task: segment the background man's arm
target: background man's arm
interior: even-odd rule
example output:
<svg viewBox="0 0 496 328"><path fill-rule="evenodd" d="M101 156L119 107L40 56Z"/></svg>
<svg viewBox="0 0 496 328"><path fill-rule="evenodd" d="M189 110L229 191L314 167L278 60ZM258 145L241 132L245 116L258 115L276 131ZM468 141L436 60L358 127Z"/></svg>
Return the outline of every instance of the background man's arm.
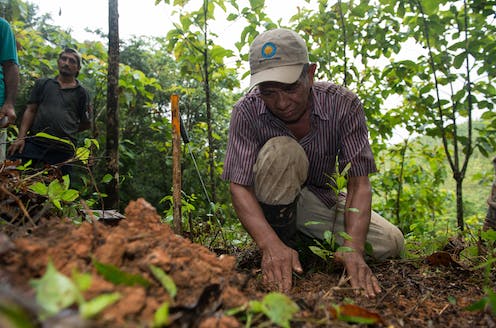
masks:
<svg viewBox="0 0 496 328"><path fill-rule="evenodd" d="M37 112L38 106L37 104L28 104L26 109L23 115L17 139L12 143L8 150L8 155L12 155L18 152L22 153L25 143L25 138L34 121Z"/></svg>
<svg viewBox="0 0 496 328"><path fill-rule="evenodd" d="M15 107L14 107L18 90L19 82L19 72L17 64L11 61L8 61L2 64L3 68L5 88L5 101L0 111L0 119L7 115L9 124L14 123L16 118Z"/></svg>

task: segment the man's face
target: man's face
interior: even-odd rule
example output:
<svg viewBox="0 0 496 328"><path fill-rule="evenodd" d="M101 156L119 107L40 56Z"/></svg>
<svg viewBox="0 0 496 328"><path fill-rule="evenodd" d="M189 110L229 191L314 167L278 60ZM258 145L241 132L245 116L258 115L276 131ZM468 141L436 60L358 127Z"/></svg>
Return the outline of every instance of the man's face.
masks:
<svg viewBox="0 0 496 328"><path fill-rule="evenodd" d="M75 54L68 52L66 53L62 53L58 60L58 65L59 71L61 75L70 76L76 76L79 70L79 68L77 58Z"/></svg>
<svg viewBox="0 0 496 328"><path fill-rule="evenodd" d="M309 95L313 80L315 66L310 65L307 73L302 76L298 81L292 84L287 84L276 82L266 82L259 85L260 96L270 111L276 116L286 123L295 123L301 118L307 109L309 100Z"/></svg>

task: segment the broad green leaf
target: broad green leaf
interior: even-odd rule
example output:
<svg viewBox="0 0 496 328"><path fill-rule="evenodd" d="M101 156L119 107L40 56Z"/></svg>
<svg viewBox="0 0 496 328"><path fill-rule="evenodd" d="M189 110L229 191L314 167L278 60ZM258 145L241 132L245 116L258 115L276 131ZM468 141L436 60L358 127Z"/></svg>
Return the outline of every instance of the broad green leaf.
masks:
<svg viewBox="0 0 496 328"><path fill-rule="evenodd" d="M76 153L75 157L79 160L85 164L87 165L90 154L90 150L87 148L82 147L78 147L76 151Z"/></svg>
<svg viewBox="0 0 496 328"><path fill-rule="evenodd" d="M93 317L99 313L107 307L117 301L121 298L121 294L117 292L116 293L106 294L99 295L89 301L82 303L79 308L82 317L86 319Z"/></svg>
<svg viewBox="0 0 496 328"><path fill-rule="evenodd" d="M340 252L344 253L349 252L354 252L354 249L350 247L344 246L340 246L336 251L336 252Z"/></svg>
<svg viewBox="0 0 496 328"><path fill-rule="evenodd" d="M168 275L160 268L150 264L149 267L151 271L155 278L159 281L173 299L176 296L177 292L177 288L175 283L172 278Z"/></svg>
<svg viewBox="0 0 496 328"><path fill-rule="evenodd" d="M496 231L492 229L487 229L489 230L483 231L481 232L481 236L483 240L491 242L495 242L496 240Z"/></svg>
<svg viewBox="0 0 496 328"><path fill-rule="evenodd" d="M48 262L46 271L42 278L31 280L30 283L35 290L37 303L44 309L49 316L57 314L57 313L75 303L83 300L83 298L76 286L70 279L56 270L52 262Z"/></svg>
<svg viewBox="0 0 496 328"><path fill-rule="evenodd" d="M75 268L72 272L71 277L72 280L77 287L79 291L85 291L89 289L91 285L92 281L92 277L90 273L81 273L76 269Z"/></svg>
<svg viewBox="0 0 496 328"><path fill-rule="evenodd" d="M70 141L66 139L57 137L44 132L38 132L40 133L36 133L35 136L53 140L64 143L70 146L75 150L75 148L74 144Z"/></svg>
<svg viewBox="0 0 496 328"><path fill-rule="evenodd" d="M469 305L465 308L465 310L470 311L483 311L485 308L488 302L488 301L487 297L483 297L483 298Z"/></svg>
<svg viewBox="0 0 496 328"><path fill-rule="evenodd" d="M56 207L57 208L60 210L62 210L62 206L59 199L51 199L51 201Z"/></svg>
<svg viewBox="0 0 496 328"><path fill-rule="evenodd" d="M344 240L351 241L352 239L352 237L347 233L343 231L338 233Z"/></svg>
<svg viewBox="0 0 496 328"><path fill-rule="evenodd" d="M27 162L21 165L16 166L16 169L20 171L24 171L28 169L31 165L32 164L32 160L28 160Z"/></svg>
<svg viewBox="0 0 496 328"><path fill-rule="evenodd" d="M79 192L73 189L69 189L62 192L60 199L63 201L67 202L71 202L75 200L79 197Z"/></svg>
<svg viewBox="0 0 496 328"><path fill-rule="evenodd" d="M318 225L324 224L324 222L314 221L307 221L309 222L305 222L304 226L305 224L305 226Z"/></svg>
<svg viewBox="0 0 496 328"><path fill-rule="evenodd" d="M35 183L28 188L39 195L48 196L48 188L44 183L40 182L37 182Z"/></svg>
<svg viewBox="0 0 496 328"><path fill-rule="evenodd" d="M153 324L154 327L162 327L168 324L169 318L169 304L167 303L163 303L157 310L154 315L154 319Z"/></svg>
<svg viewBox="0 0 496 328"><path fill-rule="evenodd" d="M262 301L264 313L272 322L282 327L286 328L290 328L290 321L295 313L299 312L299 307L289 297L284 294L273 292L275 293L270 293L265 296Z"/></svg>
<svg viewBox="0 0 496 328"><path fill-rule="evenodd" d="M65 175L62 177L64 190L65 190L69 189L70 185L70 179L69 175Z"/></svg>
<svg viewBox="0 0 496 328"><path fill-rule="evenodd" d="M110 183L108 182L112 181L113 177L112 179L112 175L108 174L106 174L102 177L101 182L104 183Z"/></svg>
<svg viewBox="0 0 496 328"><path fill-rule="evenodd" d="M31 321L30 316L24 309L16 304L12 303L6 303L4 304L0 304L0 317L2 322L6 327L21 328L36 328Z"/></svg>
<svg viewBox="0 0 496 328"><path fill-rule="evenodd" d="M249 303L249 307L251 310L252 311L256 313L263 313L264 310L262 302L258 301L250 301Z"/></svg>
<svg viewBox="0 0 496 328"><path fill-rule="evenodd" d="M53 200L54 199L60 199L61 194L62 194L65 189L62 183L61 184L59 180L52 180L48 186L48 197Z"/></svg>
<svg viewBox="0 0 496 328"><path fill-rule="evenodd" d="M132 274L125 272L121 270L115 266L110 264L105 264L98 261L94 259L93 263L98 273L102 275L106 280L113 283L117 285L125 285L129 286L140 285L144 287L150 286L150 282L141 276L136 274Z"/></svg>
<svg viewBox="0 0 496 328"><path fill-rule="evenodd" d="M311 245L312 246L308 246L308 247L314 254L318 256L324 260L328 260L328 256L330 255L328 251L322 248L317 246Z"/></svg>

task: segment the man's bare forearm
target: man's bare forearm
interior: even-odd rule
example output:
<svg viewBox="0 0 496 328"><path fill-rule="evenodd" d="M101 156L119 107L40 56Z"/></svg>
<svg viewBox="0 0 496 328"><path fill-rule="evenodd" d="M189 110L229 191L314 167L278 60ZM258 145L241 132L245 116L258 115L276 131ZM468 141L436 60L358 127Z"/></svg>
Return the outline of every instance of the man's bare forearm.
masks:
<svg viewBox="0 0 496 328"><path fill-rule="evenodd" d="M272 243L275 239L279 239L265 218L262 210L253 192L252 188L233 183L231 183L231 190L232 202L240 221L250 235L261 249Z"/></svg>
<svg viewBox="0 0 496 328"><path fill-rule="evenodd" d="M5 87L5 101L4 103L9 105L14 106L16 99L17 94L19 85L19 72L17 64L13 62L7 62L3 64L4 79Z"/></svg>
<svg viewBox="0 0 496 328"><path fill-rule="evenodd" d="M368 177L351 177L349 179L345 211L345 222L346 232L350 235L352 239L348 241L345 241L344 245L352 248L363 254L367 234L370 222L371 212L371 189Z"/></svg>

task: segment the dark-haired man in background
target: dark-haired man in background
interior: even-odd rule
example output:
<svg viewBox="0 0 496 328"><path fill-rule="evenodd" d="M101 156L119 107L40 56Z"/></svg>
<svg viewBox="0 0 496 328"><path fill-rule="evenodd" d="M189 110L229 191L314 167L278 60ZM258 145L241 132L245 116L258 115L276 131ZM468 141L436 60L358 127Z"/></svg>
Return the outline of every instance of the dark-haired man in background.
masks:
<svg viewBox="0 0 496 328"><path fill-rule="evenodd" d="M75 49L67 48L60 53L57 61L59 73L55 78L41 78L36 81L21 122L17 139L13 142L8 151L11 159L33 160L37 164L50 164L54 165L64 163L74 157L76 134L90 127L90 116L91 110L88 91L76 79L80 71L82 62L80 54ZM61 165L62 173L66 174L71 170L69 165Z"/></svg>

